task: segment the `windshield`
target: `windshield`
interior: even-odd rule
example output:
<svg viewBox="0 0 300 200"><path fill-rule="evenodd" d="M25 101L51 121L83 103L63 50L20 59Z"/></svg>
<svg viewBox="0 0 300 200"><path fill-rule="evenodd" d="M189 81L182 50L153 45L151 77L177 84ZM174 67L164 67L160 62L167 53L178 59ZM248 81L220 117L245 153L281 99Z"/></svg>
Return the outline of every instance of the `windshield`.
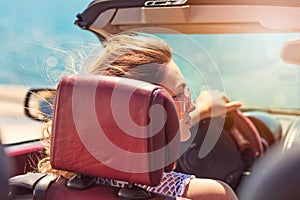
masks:
<svg viewBox="0 0 300 200"><path fill-rule="evenodd" d="M158 36L167 41L172 48L174 60L181 69L188 83L194 90L194 97L200 90L211 89L224 90L232 100L236 100L243 101L243 108L282 109L300 109L300 66L284 63L280 57L280 52L283 45L286 42L300 37L300 34L293 33L277 34L217 34L181 35L171 34ZM89 38L85 34L79 33L69 38L63 35L57 40L52 40L51 43L36 42L34 37L22 42L18 41L2 42L8 51L3 52L2 63L1 74L0 83L21 86L55 86L61 77L63 71L68 70L72 73L77 70L73 68L79 67L84 58L97 47L99 46L99 42L94 36Z"/></svg>
<svg viewBox="0 0 300 200"><path fill-rule="evenodd" d="M174 59L181 69L188 82L197 92L208 87L212 89L224 90L232 100L237 100L242 101L244 107L267 109L300 109L300 66L284 63L280 57L281 48L285 42L299 38L300 34L296 33L285 33L275 34L232 34L190 35L186 36L180 35L157 35L168 41L174 53Z"/></svg>

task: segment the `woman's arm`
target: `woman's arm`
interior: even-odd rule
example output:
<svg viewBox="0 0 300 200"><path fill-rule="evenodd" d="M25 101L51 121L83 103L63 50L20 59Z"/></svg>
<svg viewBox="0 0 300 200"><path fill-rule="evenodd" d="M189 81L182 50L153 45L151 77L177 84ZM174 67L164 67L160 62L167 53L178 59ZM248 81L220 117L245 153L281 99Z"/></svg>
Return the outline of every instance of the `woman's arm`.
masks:
<svg viewBox="0 0 300 200"><path fill-rule="evenodd" d="M225 92L221 92L216 90L205 90L207 91L202 91L197 98L195 102L196 108L191 114L192 119L191 120L191 121L193 125L203 119L213 117L222 116L231 111L235 110L240 107L242 106L241 102L236 101L232 101L227 97Z"/></svg>

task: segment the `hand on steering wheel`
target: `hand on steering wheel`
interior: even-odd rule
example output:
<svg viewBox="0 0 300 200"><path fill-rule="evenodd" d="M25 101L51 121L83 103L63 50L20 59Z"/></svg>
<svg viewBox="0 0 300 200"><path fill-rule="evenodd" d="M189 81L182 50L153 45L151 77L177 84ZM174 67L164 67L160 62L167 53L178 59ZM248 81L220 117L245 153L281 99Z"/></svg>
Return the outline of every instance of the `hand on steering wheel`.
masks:
<svg viewBox="0 0 300 200"><path fill-rule="evenodd" d="M197 108L193 113L191 113L192 120L192 124L194 124L198 122L203 119L207 118L221 116L225 116L227 112L228 113L242 106L242 103L238 101L230 101L225 92L221 92L217 90L206 90L201 92L197 98L195 103Z"/></svg>

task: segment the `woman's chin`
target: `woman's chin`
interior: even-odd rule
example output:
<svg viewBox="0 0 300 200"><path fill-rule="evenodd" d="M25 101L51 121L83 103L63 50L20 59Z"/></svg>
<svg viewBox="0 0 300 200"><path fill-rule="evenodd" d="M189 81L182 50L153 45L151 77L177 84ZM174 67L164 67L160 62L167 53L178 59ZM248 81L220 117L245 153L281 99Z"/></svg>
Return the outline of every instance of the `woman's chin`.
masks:
<svg viewBox="0 0 300 200"><path fill-rule="evenodd" d="M180 141L183 142L187 141L191 136L191 133L189 127L190 129L190 125L186 124L187 123L180 122Z"/></svg>

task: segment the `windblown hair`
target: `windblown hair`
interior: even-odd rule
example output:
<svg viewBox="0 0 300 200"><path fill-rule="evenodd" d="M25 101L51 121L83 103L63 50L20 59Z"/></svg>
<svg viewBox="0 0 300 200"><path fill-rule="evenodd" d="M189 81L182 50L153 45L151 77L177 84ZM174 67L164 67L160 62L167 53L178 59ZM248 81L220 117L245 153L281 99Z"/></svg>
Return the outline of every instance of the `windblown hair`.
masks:
<svg viewBox="0 0 300 200"><path fill-rule="evenodd" d="M104 47L99 55L94 56L92 62L87 64L87 73L90 74L114 76L129 78L135 79L157 84L161 82L165 75L166 71L166 66L170 61L172 57L170 47L162 40L152 35L137 33L128 33L126 34L121 34L113 36L104 43Z"/></svg>
<svg viewBox="0 0 300 200"><path fill-rule="evenodd" d="M111 38L104 42L104 47L101 52L97 51L85 64L83 67L85 73L97 75L115 76L135 79L151 83L158 84L162 81L165 76L168 63L171 61L172 57L170 47L162 40L157 37L151 35L138 33L128 33L112 36ZM54 169L51 166L49 156L47 156L39 162L37 167L39 172L45 173L48 172L56 173L65 177L69 178L74 175L73 173ZM48 124L44 131L46 145L46 150L48 155L50 154L50 132L51 124Z"/></svg>

